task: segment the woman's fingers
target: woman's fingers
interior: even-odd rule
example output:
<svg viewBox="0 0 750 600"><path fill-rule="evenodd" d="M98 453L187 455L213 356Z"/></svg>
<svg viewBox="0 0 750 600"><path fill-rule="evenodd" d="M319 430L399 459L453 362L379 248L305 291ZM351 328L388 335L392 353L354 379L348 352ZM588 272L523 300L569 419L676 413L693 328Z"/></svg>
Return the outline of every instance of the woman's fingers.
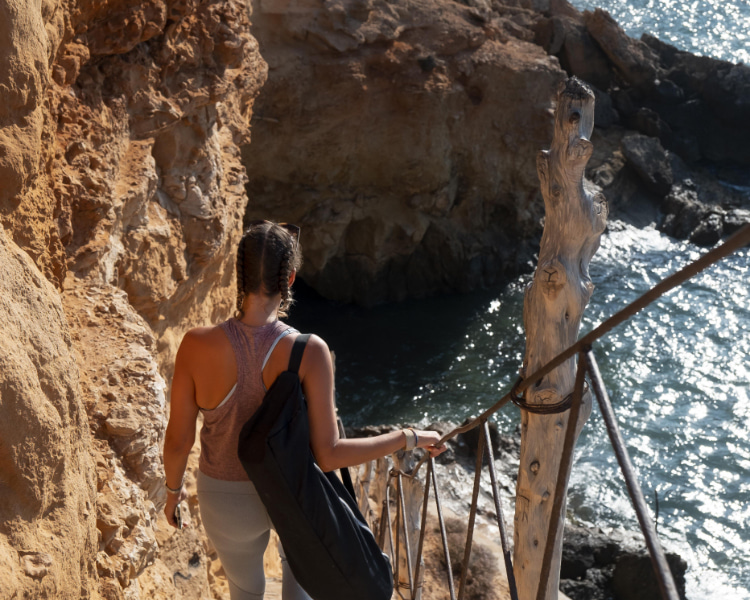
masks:
<svg viewBox="0 0 750 600"><path fill-rule="evenodd" d="M428 451L433 458L438 456L448 449L445 443L440 445L433 445L428 447Z"/></svg>
<svg viewBox="0 0 750 600"><path fill-rule="evenodd" d="M435 457L443 453L447 448L446 443L439 443L442 437L438 432L430 431L416 431L418 438L418 447L427 449L432 457Z"/></svg>
<svg viewBox="0 0 750 600"><path fill-rule="evenodd" d="M165 516L169 525L176 528L177 524L175 518L174 512L176 505L168 501L165 507Z"/></svg>
<svg viewBox="0 0 750 600"><path fill-rule="evenodd" d="M164 511L166 519L170 526L177 528L178 524L176 518L176 507L188 498L187 491L183 488L179 495L167 494L167 500ZM191 523L188 510L183 510L181 516L183 520L183 528L190 525Z"/></svg>

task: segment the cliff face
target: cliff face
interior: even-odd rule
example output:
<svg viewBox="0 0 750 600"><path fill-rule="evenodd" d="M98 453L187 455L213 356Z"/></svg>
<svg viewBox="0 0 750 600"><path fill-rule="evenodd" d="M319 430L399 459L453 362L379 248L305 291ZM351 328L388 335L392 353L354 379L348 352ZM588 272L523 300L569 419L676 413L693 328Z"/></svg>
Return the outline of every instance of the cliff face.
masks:
<svg viewBox="0 0 750 600"><path fill-rule="evenodd" d="M166 384L177 345L186 328L226 318L233 305L233 249L239 238L246 199L238 146L248 141L252 101L266 77L266 66L249 31L250 5L242 1L163 0L90 2L8 0L0 3L0 198L3 346L0 484L2 511L0 597L69 598L209 597L207 549L200 528L173 537L161 514L164 498L160 453L166 418Z"/></svg>
<svg viewBox="0 0 750 600"><path fill-rule="evenodd" d="M253 32L269 65L269 79L257 99L253 123L253 143L242 150L249 177L248 219L269 216L301 224L305 261L302 276L326 297L368 304L448 290L470 290L519 271L532 252L528 245L541 217L534 157L551 135L550 93L565 76L557 61L533 43L532 23L538 17L532 9L479 2L344 0L333 2L261 0L255 3Z"/></svg>
<svg viewBox="0 0 750 600"><path fill-rule="evenodd" d="M54 288L41 274L28 256L10 241L6 233L0 228L0 263L3 275L0 279L0 483L0 597L74 599L96 597L96 490L87 415L83 407L72 340L59 296Z"/></svg>
<svg viewBox="0 0 750 600"><path fill-rule="evenodd" d="M551 100L556 83L573 74L596 87L595 159L589 164L588 177L603 189L617 217L660 222L659 208L674 216L663 225L666 232L709 245L750 219L746 200L719 184L705 162L747 165L750 160L750 132L747 127L750 68L682 52L649 36L633 40L603 11L580 13L565 0L450 1L440 0L295 0L255 0L254 32L269 66L269 79L259 95L253 120L253 143L242 151L249 178L248 218L270 218L302 224L306 262L301 275L324 296L367 305L442 291L473 289L527 269L537 249L542 207L533 157L551 138ZM636 134L646 137L636 147L626 139Z"/></svg>

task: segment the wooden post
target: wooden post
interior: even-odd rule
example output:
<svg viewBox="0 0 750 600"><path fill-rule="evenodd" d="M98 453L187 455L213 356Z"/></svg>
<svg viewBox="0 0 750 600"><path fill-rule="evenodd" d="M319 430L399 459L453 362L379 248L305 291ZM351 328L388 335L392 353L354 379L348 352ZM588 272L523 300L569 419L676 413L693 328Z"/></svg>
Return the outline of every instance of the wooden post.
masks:
<svg viewBox="0 0 750 600"><path fill-rule="evenodd" d="M398 588L400 593L398 595L405 600L419 600L421 596L422 582L425 569L423 558L420 567L420 581L411 582L415 589L415 593L412 597L410 589L410 579L414 572L421 526L421 514L424 491L424 485L429 485L427 481L423 483L417 478L410 479L402 476L401 482L404 499L404 511L398 535L401 535L400 556L396 559L400 561ZM412 451L399 450L392 455L394 467L399 470L408 473L415 467L417 461ZM406 529L409 539L409 547L410 551L408 560L404 535L404 528ZM393 496L398 501L397 487ZM395 523L393 523L394 535L396 535Z"/></svg>
<svg viewBox="0 0 750 600"><path fill-rule="evenodd" d="M533 280L526 288L523 318L527 337L525 358L521 374L532 373L577 340L582 314L594 288L588 273L590 259L599 247L600 237L606 226L607 206L604 197L584 188L584 170L593 150L590 138L594 124L594 96L591 90L577 78L571 78L561 88L557 97L554 133L551 149L541 151L537 158L537 167L546 214L538 265ZM558 531L549 533L556 541L545 595L538 595L543 556L547 539L555 489L558 484L567 488L569 473L557 482L569 411L553 414L537 414L530 410L522 410L522 438L514 523L514 567L520 600L557 600L558 592L564 518L559 519ZM547 405L560 402L573 391L575 376L575 359L571 359L525 390L524 401L530 405ZM576 431L577 436L591 411L591 393L585 392Z"/></svg>

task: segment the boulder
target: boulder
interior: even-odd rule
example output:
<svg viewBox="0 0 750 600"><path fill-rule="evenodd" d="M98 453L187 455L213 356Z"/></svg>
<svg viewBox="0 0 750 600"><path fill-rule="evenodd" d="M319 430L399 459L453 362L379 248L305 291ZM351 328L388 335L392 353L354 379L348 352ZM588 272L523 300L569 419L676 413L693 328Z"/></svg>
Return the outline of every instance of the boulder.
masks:
<svg viewBox="0 0 750 600"><path fill-rule="evenodd" d="M589 33L614 65L625 81L632 86L646 90L650 90L661 73L658 56L647 44L629 37L606 11L598 8L593 11L584 11L584 22Z"/></svg>
<svg viewBox="0 0 750 600"><path fill-rule="evenodd" d="M722 237L723 231L723 211L719 212L710 212L704 217L690 235L689 240L693 243L700 246L712 246L718 242Z"/></svg>
<svg viewBox="0 0 750 600"><path fill-rule="evenodd" d="M698 198L698 194L691 184L683 185L674 186L662 203L662 210L665 214L665 218L661 226L661 230L668 235L681 239L689 239L692 234L708 211Z"/></svg>
<svg viewBox="0 0 750 600"><path fill-rule="evenodd" d="M588 529L570 525L565 525L564 540L560 575L561 579L576 580L586 579L588 570L596 568L600 569L613 563L615 559L622 551L622 541L615 536L607 535L600 531Z"/></svg>
<svg viewBox="0 0 750 600"><path fill-rule="evenodd" d="M731 127L740 126L746 130L750 121L750 66L743 64L739 64L713 69L706 79L703 89L703 98L723 123Z"/></svg>
<svg viewBox="0 0 750 600"><path fill-rule="evenodd" d="M580 581L567 579L561 579L560 584L560 590L573 600L607 600L606 592L600 588L597 584L592 581L585 579Z"/></svg>
<svg viewBox="0 0 750 600"><path fill-rule="evenodd" d="M596 127L606 129L618 123L620 119L617 111L614 107L613 100L609 94L595 87L592 87L595 97L595 114L594 118Z"/></svg>
<svg viewBox="0 0 750 600"><path fill-rule="evenodd" d="M662 210L665 215L660 228L665 234L681 239L688 240L700 246L711 246L718 242L722 237L735 231L750 218L750 211L735 208L728 211L718 205L706 203L699 198L699 194L692 181L688 180L674 186L662 203Z"/></svg>
<svg viewBox="0 0 750 600"><path fill-rule="evenodd" d="M671 189L673 178L671 167L667 154L658 139L642 135L628 135L622 139L622 150L623 154L649 191L659 197L665 196Z"/></svg>
<svg viewBox="0 0 750 600"><path fill-rule="evenodd" d="M635 534L616 531L605 533L601 530L566 525L561 572L561 589L573 600L604 600L615 597L619 600L644 600L661 598L649 555L639 542L635 542ZM685 598L685 573L687 565L684 559L672 552L665 552L681 598Z"/></svg>
<svg viewBox="0 0 750 600"><path fill-rule="evenodd" d="M542 45L549 54L557 56L563 69L569 74L577 77L594 86L605 90L609 88L614 78L614 74L609 59L589 33L578 12L575 17L564 15L557 15L547 19L542 19L536 26L536 41Z"/></svg>
<svg viewBox="0 0 750 600"><path fill-rule="evenodd" d="M616 561L611 583L616 599L621 600L658 600L662 598L650 557L645 551L624 553ZM680 598L685 600L685 573L687 569L687 562L677 554L666 552L666 559L675 582Z"/></svg>

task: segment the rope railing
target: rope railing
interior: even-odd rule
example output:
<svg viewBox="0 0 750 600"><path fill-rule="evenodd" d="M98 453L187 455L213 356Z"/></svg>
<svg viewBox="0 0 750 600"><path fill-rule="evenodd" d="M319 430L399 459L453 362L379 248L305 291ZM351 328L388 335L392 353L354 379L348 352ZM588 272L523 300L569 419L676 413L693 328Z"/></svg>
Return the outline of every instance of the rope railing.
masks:
<svg viewBox="0 0 750 600"><path fill-rule="evenodd" d="M380 519L382 548L385 544L383 527L387 528L394 565L394 581L397 593L403 598L399 585L400 530L403 522L404 544L407 557L408 585L411 600L416 600L422 593L421 572L431 481L446 564L447 580L451 600L464 600L469 560L471 555L484 455L487 456L493 498L511 599L518 600L515 578L503 515L488 424L488 419L509 402L514 394L519 394L563 363L579 355L574 388L565 409L570 411L557 481L564 481L571 467L575 440L575 429L584 395L592 391L596 398L641 528L658 582L663 600L679 600L679 595L624 442L592 350L593 343L665 294L725 257L750 243L750 225L745 225L726 241L665 279L602 323L528 377L518 380L510 391L494 404L468 423L452 430L441 438L440 444L478 427L482 430L478 437L473 491L457 599L444 517L434 460L428 453L408 472L395 467L389 470L385 499ZM416 557L412 555L406 520L403 479L415 479L424 463L428 465L425 481L420 533ZM556 538L548 533L536 600L543 600L549 579ZM565 486L556 485L549 532L557 532L565 497ZM396 505L396 538L395 545L392 526L389 489L395 478L398 498ZM585 389L587 375L591 383L590 389Z"/></svg>

